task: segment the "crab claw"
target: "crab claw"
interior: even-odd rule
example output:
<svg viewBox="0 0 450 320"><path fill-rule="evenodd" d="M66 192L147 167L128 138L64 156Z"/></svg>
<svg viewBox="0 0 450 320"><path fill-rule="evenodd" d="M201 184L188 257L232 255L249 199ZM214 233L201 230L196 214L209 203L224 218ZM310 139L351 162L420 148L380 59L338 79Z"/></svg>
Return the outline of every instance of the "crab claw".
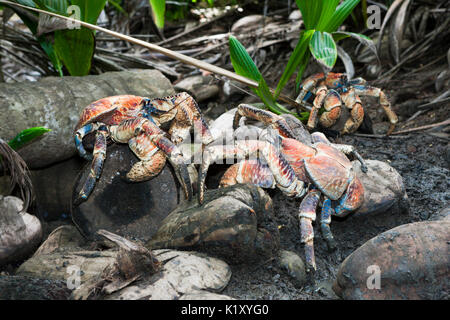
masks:
<svg viewBox="0 0 450 320"><path fill-rule="evenodd" d="M175 153L177 154L172 154L168 156L168 160L172 165L175 170L175 173L182 187L186 198L189 202L192 198L193 191L192 189L192 185L188 169L186 163L185 165L185 160L181 153Z"/></svg>

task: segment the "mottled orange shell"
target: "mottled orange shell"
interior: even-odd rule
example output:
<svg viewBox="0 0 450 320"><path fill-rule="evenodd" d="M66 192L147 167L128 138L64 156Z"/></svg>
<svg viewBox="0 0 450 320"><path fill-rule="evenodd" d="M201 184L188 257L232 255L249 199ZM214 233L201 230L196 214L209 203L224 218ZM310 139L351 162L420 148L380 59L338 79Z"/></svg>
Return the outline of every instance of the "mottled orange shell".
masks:
<svg viewBox="0 0 450 320"><path fill-rule="evenodd" d="M101 120L101 122L111 125L120 123L123 119L130 119L135 117L139 111L143 97L128 95L119 95L100 99L90 104L81 112L80 119L75 129L75 131L79 129L87 124Z"/></svg>

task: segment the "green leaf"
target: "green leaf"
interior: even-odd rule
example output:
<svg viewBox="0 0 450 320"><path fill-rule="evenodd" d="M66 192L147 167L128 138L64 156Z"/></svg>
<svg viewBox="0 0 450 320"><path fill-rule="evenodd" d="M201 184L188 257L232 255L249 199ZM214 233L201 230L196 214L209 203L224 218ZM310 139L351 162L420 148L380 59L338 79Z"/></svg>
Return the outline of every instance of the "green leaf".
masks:
<svg viewBox="0 0 450 320"><path fill-rule="evenodd" d="M89 74L91 67L91 61L93 56L95 44L93 32L90 30L82 27L81 29L67 30L60 30L55 32L54 47L57 54L67 69L70 75L75 76L83 76Z"/></svg>
<svg viewBox="0 0 450 320"><path fill-rule="evenodd" d="M81 15L80 20L86 22L93 24L97 24L97 21L99 16L101 12L104 8L106 3L106 0L71 0L71 5L75 5L80 7Z"/></svg>
<svg viewBox="0 0 450 320"><path fill-rule="evenodd" d="M110 5L111 5L119 11L124 14L128 16L128 14L126 12L119 3L114 0L107 0Z"/></svg>
<svg viewBox="0 0 450 320"><path fill-rule="evenodd" d="M357 33L349 32L338 31L333 33L333 39L336 41L347 37L351 37L357 40L361 43L366 46L377 55L376 45L375 44L371 38L365 35Z"/></svg>
<svg viewBox="0 0 450 320"><path fill-rule="evenodd" d="M229 39L230 57L234 69L237 74L258 82L262 77L257 67L243 45L234 37L230 35Z"/></svg>
<svg viewBox="0 0 450 320"><path fill-rule="evenodd" d="M63 76L62 65L62 63L55 51L53 45L48 41L44 35L37 38L37 39L42 48L46 53L53 65L55 69L61 77Z"/></svg>
<svg viewBox="0 0 450 320"><path fill-rule="evenodd" d="M306 52L301 61L298 68L296 80L296 92L297 96L299 94L300 86L302 81L302 77L305 70L309 62L311 55L310 51L306 51Z"/></svg>
<svg viewBox="0 0 450 320"><path fill-rule="evenodd" d="M22 131L15 137L7 143L12 149L17 150L22 147L29 142L46 133L47 132L51 131L50 129L43 127L32 127L34 128L29 128Z"/></svg>
<svg viewBox="0 0 450 320"><path fill-rule="evenodd" d="M319 20L316 26L315 25L315 29L321 31L325 31L325 28L332 18L338 4L339 4L339 0L322 0L323 4L321 15Z"/></svg>
<svg viewBox="0 0 450 320"><path fill-rule="evenodd" d="M161 30L164 26L165 6L165 0L149 0L152 9L153 17L154 20L156 25Z"/></svg>
<svg viewBox="0 0 450 320"><path fill-rule="evenodd" d="M329 32L333 32L337 30L338 28L345 20L350 14L359 2L361 0L346 0L343 2L338 6L331 19L325 28L325 31Z"/></svg>
<svg viewBox="0 0 450 320"><path fill-rule="evenodd" d="M322 13L323 1L321 0L296 0L297 5L301 11L306 30L310 30L315 29L318 23Z"/></svg>
<svg viewBox="0 0 450 320"><path fill-rule="evenodd" d="M311 53L316 60L327 69L330 70L332 69L336 61L337 57L337 50L336 45L331 34L326 32L316 31L312 37L309 44L310 49Z"/></svg>
<svg viewBox="0 0 450 320"><path fill-rule="evenodd" d="M288 81L292 75L297 69L301 62L304 61L304 55L306 54L310 40L313 34L314 34L314 30L308 30L303 33L298 42L292 54L291 55L283 73L278 83L275 93L275 97L277 98Z"/></svg>

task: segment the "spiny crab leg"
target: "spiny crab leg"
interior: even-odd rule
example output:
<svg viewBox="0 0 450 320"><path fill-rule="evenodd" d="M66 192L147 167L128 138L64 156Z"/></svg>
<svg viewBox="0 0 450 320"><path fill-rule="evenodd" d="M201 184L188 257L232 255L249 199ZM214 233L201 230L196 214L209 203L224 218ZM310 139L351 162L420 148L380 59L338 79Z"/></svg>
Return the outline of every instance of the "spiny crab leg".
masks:
<svg viewBox="0 0 450 320"><path fill-rule="evenodd" d="M314 233L312 223L316 218L316 210L320 197L320 191L312 188L304 198L301 203L299 209L300 228L301 234L301 240L305 246L305 250L306 264L308 269L312 269L316 270L316 267L314 251Z"/></svg>
<svg viewBox="0 0 450 320"><path fill-rule="evenodd" d="M288 124L286 122L284 118L273 113L250 105L244 104L240 104L237 109L234 119L233 124L233 129L237 129L239 125L239 122L242 117L245 117L260 121L265 124L270 125L280 133L280 135L289 138L295 139L295 136Z"/></svg>
<svg viewBox="0 0 450 320"><path fill-rule="evenodd" d="M289 196L302 197L305 193L304 182L299 179L288 162L280 152L270 142L251 140L249 141L236 141L234 146L210 146L205 149L198 179L199 186L198 193L199 204L203 203L204 197L204 188L207 172L210 165L218 160L235 158L240 159L244 159L248 156L257 155L262 156L264 161L269 167L275 179L278 188Z"/></svg>
<svg viewBox="0 0 450 320"><path fill-rule="evenodd" d="M391 134L395 128L396 123L398 122L398 118L391 108L391 104L382 90L378 88L369 86L354 86L355 90L358 95L365 96L370 96L379 98L379 104L383 107L384 111L390 122L390 127L387 133L387 136Z"/></svg>
<svg viewBox="0 0 450 320"><path fill-rule="evenodd" d="M119 126L111 126L110 129L111 138L117 142L126 143L131 139L140 135L144 135L156 146L166 154L167 158L174 168L177 177L185 193L186 197L189 201L192 197L192 187L188 170L183 155L177 146L165 136L165 133L156 125L147 119L145 118L135 118L135 119L123 121Z"/></svg>
<svg viewBox="0 0 450 320"><path fill-rule="evenodd" d="M98 124L98 128L96 134L96 136L93 153L93 159L90 171L88 176L82 187L81 191L79 192L78 197L74 199L74 205L77 205L88 198L94 188L96 182L99 178L101 174L104 160L105 160L106 156L107 138L109 134L106 126ZM86 127L90 125L84 126Z"/></svg>

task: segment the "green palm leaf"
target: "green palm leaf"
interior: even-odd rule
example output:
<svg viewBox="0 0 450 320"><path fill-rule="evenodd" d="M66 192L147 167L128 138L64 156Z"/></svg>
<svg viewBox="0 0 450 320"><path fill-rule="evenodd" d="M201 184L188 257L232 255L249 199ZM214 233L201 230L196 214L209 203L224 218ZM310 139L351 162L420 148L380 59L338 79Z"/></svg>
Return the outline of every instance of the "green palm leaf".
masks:
<svg viewBox="0 0 450 320"><path fill-rule="evenodd" d="M336 61L337 57L337 50L336 45L333 39L332 35L326 32L316 31L313 35L310 41L309 45L311 53L316 60L328 70L332 69Z"/></svg>

